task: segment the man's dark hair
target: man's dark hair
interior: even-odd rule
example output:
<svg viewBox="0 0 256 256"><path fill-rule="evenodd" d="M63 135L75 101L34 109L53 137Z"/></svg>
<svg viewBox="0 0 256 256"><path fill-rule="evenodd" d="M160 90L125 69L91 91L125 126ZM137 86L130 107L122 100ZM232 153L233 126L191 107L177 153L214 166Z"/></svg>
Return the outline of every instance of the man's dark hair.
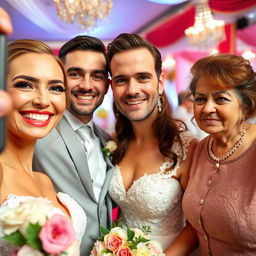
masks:
<svg viewBox="0 0 256 256"><path fill-rule="evenodd" d="M65 58L68 53L77 50L88 50L98 52L103 54L106 60L106 61L108 65L108 59L106 53L106 49L102 41L97 38L85 35L80 35L82 36L77 36L74 38L65 43L61 48L59 52L59 58L63 61L61 62L65 63Z"/></svg>
<svg viewBox="0 0 256 256"><path fill-rule="evenodd" d="M113 40L108 46L108 54L109 62L110 62L115 54L125 51L134 49L145 48L149 50L152 55L154 59L155 67L155 69L158 79L162 72L162 64L161 55L158 49L142 37L136 34L134 34L122 33Z"/></svg>

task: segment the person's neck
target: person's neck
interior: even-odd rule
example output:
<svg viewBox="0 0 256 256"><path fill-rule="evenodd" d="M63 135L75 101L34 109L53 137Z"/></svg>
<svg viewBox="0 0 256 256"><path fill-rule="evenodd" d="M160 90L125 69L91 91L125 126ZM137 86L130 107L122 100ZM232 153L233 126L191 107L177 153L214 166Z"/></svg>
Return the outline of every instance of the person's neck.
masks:
<svg viewBox="0 0 256 256"><path fill-rule="evenodd" d="M78 119L83 123L86 124L92 119L92 115L80 115L75 113L70 110L69 109L70 113L71 113Z"/></svg>
<svg viewBox="0 0 256 256"><path fill-rule="evenodd" d="M35 145L35 140L31 141L23 140L14 136L8 136L7 142L4 150L0 157L0 162L18 171L20 170L24 170L27 172L32 174L32 162L34 153Z"/></svg>
<svg viewBox="0 0 256 256"><path fill-rule="evenodd" d="M132 122L132 124L134 135L134 139L135 143L139 144L143 144L156 140L153 128L153 121L149 119L147 119L142 121L136 122Z"/></svg>

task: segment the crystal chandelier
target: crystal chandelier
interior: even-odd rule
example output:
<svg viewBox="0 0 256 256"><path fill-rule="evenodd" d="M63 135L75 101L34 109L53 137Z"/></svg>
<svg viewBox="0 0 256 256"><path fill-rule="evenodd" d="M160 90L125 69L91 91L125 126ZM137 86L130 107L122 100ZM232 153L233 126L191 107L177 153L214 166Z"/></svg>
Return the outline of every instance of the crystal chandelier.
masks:
<svg viewBox="0 0 256 256"><path fill-rule="evenodd" d="M93 28L96 24L96 20L105 18L110 12L112 7L112 0L54 0L59 17L66 23L71 24L77 22L80 27L87 30Z"/></svg>
<svg viewBox="0 0 256 256"><path fill-rule="evenodd" d="M205 48L209 48L214 47L225 38L224 27L224 21L220 20L215 20L212 15L211 11L208 5L208 0L196 0L196 9L195 20L194 25L185 30L185 34L188 38L191 44L195 46Z"/></svg>

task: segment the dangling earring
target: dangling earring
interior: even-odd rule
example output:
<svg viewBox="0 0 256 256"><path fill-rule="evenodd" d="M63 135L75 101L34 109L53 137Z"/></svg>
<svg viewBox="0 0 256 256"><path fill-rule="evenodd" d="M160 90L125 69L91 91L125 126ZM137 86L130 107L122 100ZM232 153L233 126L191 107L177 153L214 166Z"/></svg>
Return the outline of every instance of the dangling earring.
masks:
<svg viewBox="0 0 256 256"><path fill-rule="evenodd" d="M162 110L162 106L163 106L161 97L159 94L157 102L158 110L159 114Z"/></svg>

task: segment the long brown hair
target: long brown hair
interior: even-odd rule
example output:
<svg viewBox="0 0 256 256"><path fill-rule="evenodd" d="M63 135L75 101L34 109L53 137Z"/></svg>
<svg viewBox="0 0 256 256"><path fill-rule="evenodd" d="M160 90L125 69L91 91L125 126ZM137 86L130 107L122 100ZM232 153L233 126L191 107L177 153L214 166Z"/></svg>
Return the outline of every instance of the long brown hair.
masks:
<svg viewBox="0 0 256 256"><path fill-rule="evenodd" d="M181 141L177 127L172 117L172 111L165 92L160 96L162 104L162 111L158 113L156 118L153 123L154 136L158 139L159 143L159 150L163 155L172 159L174 163L173 166L175 166L177 162L177 155L171 150L175 138L177 138L181 145ZM109 63L110 63L114 55L121 52L128 50L141 48L145 48L149 50L152 55L154 59L155 65L155 70L158 78L158 80L162 72L161 66L162 62L161 59L161 55L157 48L138 35L136 34L131 34L123 33L113 40L108 46L108 51ZM116 124L115 128L116 132L116 138L118 147L115 151L112 156L113 163L116 164L120 162L124 156L127 149L129 141L134 134L130 119L129 121L123 114L119 112L115 104L113 105L114 112L116 119Z"/></svg>

